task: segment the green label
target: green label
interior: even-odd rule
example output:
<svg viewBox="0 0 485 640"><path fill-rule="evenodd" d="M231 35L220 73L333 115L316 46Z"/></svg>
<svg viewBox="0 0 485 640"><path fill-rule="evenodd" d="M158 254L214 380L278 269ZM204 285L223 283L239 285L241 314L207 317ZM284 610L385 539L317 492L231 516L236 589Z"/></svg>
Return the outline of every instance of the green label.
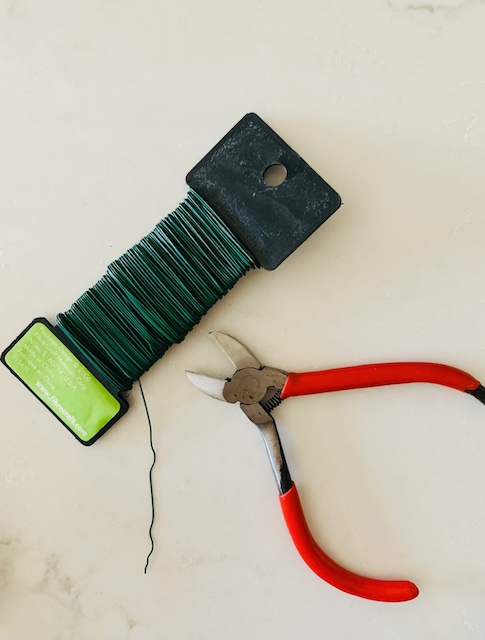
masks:
<svg viewBox="0 0 485 640"><path fill-rule="evenodd" d="M111 420L120 412L120 403L42 322L36 322L28 330L12 347L4 356L6 364L47 407L74 433L85 442L89 441Z"/></svg>

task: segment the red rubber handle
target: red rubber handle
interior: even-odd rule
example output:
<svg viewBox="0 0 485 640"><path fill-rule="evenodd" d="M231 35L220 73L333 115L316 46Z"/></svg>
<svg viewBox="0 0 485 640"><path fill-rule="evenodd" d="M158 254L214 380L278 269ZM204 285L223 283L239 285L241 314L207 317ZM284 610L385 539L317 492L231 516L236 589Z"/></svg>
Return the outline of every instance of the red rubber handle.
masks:
<svg viewBox="0 0 485 640"><path fill-rule="evenodd" d="M387 385L420 382L432 383L447 386L462 391L469 391L477 389L481 384L469 374L458 369L441 364L417 362L407 362L403 363L392 363L364 365L305 373L289 373L281 394L281 399L294 396Z"/></svg>
<svg viewBox="0 0 485 640"><path fill-rule="evenodd" d="M296 487L293 483L290 490L280 496L280 502L285 520L291 536L298 551L305 562L317 575L331 585L349 594L372 600L386 602L401 602L414 599L419 593L417 586L410 581L389 581L372 579L357 575L338 565L321 550L315 541L307 526Z"/></svg>

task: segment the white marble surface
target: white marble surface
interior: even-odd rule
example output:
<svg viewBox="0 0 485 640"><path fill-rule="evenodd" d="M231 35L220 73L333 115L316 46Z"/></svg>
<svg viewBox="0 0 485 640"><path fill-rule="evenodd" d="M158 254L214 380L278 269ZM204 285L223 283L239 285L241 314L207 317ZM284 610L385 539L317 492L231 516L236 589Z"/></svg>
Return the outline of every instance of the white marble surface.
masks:
<svg viewBox="0 0 485 640"><path fill-rule="evenodd" d="M354 570L382 577L407 577L417 582L422 595L410 604L388 605L354 599L323 584L299 559L284 528L272 478L258 434L233 407L217 403L193 390L184 377L184 368L223 373L226 365L205 334L213 329L230 332L249 344L264 361L281 368L304 370L383 360L424 359L443 361L485 378L485 296L484 291L485 3L471 0L299 0L193 1L116 0L3 0L0 4L0 339L5 347L34 316L54 317L102 274L108 262L117 257L185 197L184 175L246 111L257 111L341 193L345 206L299 251L274 273L254 272L209 313L197 329L144 377L159 458L156 470L156 550L147 576L143 575L149 517L147 427L138 389L130 397L132 408L124 420L89 450L80 446L3 367L0 371L1 434L0 461L0 640L244 640L248 639L475 640L485 638L485 408L466 396L441 388L413 386L288 400L277 413L289 459L316 537L336 558Z"/></svg>

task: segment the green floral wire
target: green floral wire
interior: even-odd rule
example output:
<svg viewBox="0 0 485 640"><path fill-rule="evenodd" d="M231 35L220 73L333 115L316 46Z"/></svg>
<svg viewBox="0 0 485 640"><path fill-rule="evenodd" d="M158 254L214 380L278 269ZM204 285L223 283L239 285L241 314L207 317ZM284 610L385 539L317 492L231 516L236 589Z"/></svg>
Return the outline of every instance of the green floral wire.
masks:
<svg viewBox="0 0 485 640"><path fill-rule="evenodd" d="M207 203L195 192L190 190L185 201L157 225L154 230L117 260L110 264L105 275L73 304L69 310L57 316L57 325L115 389L122 391L130 389L135 381L160 358L171 345L180 341L211 307L231 289L242 275L256 266L254 259Z"/></svg>

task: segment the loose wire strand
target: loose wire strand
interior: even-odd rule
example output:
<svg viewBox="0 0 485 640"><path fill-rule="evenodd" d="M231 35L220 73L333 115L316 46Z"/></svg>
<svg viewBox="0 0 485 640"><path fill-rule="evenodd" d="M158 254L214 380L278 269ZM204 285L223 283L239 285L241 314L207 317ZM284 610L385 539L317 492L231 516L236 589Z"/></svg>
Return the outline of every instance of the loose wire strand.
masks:
<svg viewBox="0 0 485 640"><path fill-rule="evenodd" d="M153 470L156 463L156 451L153 442L153 432L151 420L145 396L141 382L141 380L138 380L139 386L147 417L149 429L149 441L153 457L149 472L149 484L151 504L151 520L148 532L151 546L146 558L146 562L144 572L146 575L149 564L150 558L154 550L154 541L152 532L155 520L155 508L153 484Z"/></svg>

